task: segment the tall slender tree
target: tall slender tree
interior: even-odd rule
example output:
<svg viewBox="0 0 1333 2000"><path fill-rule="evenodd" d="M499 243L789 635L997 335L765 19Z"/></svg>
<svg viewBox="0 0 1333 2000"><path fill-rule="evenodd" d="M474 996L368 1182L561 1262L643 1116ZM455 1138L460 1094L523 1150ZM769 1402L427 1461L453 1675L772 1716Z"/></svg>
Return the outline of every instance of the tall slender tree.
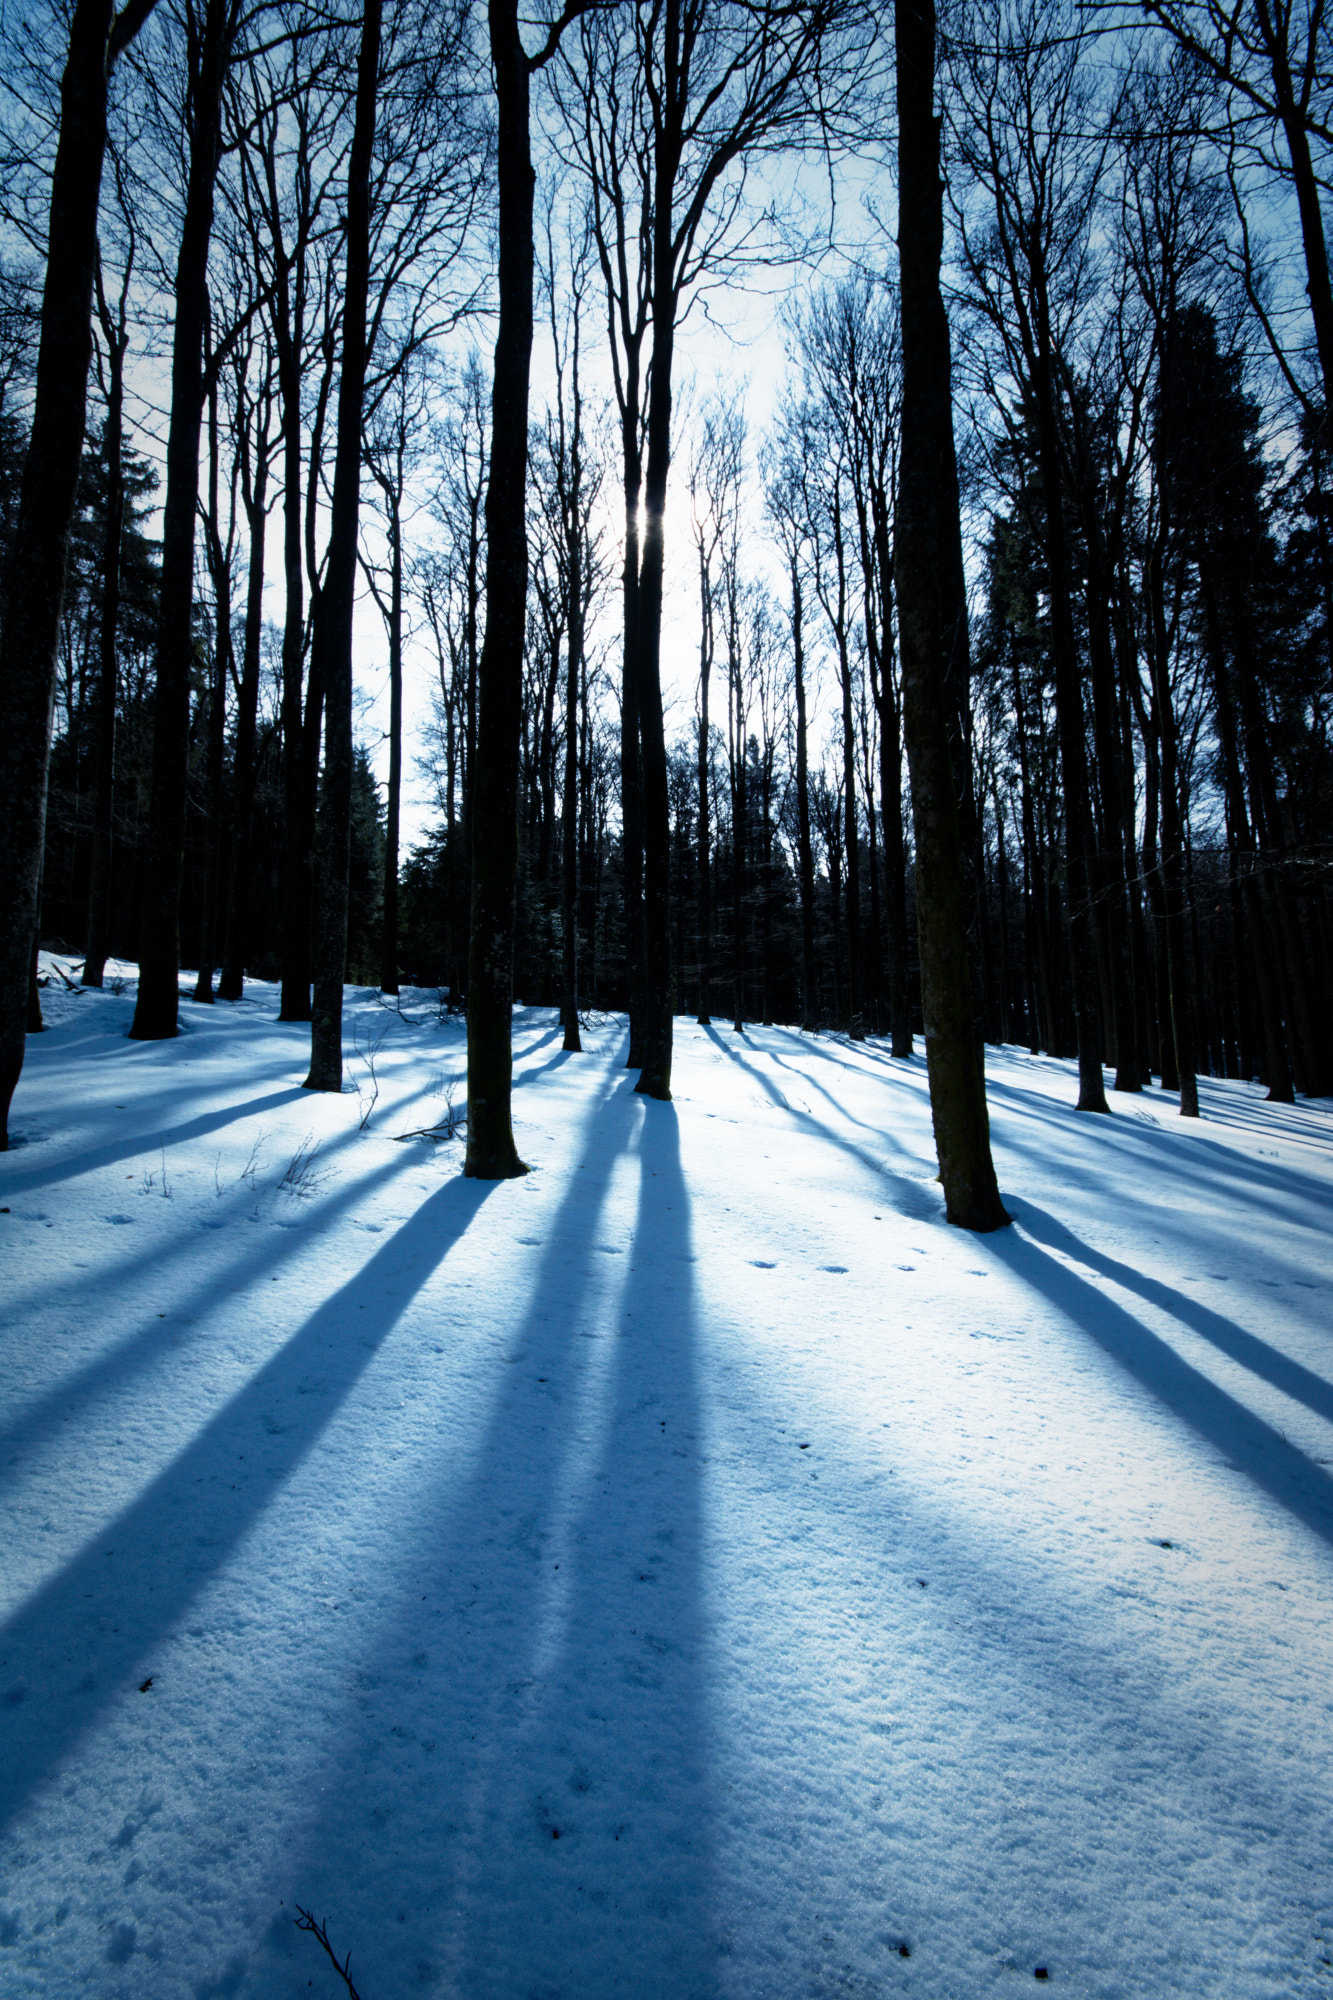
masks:
<svg viewBox="0 0 1333 2000"><path fill-rule="evenodd" d="M946 628L951 573L960 532L957 512L941 503L955 488L949 329L939 286L943 227L938 121L934 113L936 12L932 0L896 0L895 31L898 88L899 256L902 308L903 416L896 544L904 726L910 771L916 845L918 922L927 1064L936 1147L949 1222L985 1232L1007 1224L991 1158L985 1086L974 1034L956 784L949 751Z"/></svg>
<svg viewBox="0 0 1333 2000"><path fill-rule="evenodd" d="M33 419L20 496L0 647L0 1151L8 1147L8 1112L23 1066L31 959L36 937L58 641L85 418L100 185L107 134L108 91L115 64L149 17L156 0L130 0L118 13L110 0L75 0L61 90L60 127L52 177L47 246L60 253L48 255L43 293Z"/></svg>

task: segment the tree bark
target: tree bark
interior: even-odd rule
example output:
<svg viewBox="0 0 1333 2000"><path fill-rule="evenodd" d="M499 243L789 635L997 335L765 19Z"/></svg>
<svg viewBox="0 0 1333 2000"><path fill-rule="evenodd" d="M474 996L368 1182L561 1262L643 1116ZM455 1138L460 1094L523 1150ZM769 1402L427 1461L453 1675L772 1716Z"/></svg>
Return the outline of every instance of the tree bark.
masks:
<svg viewBox="0 0 1333 2000"><path fill-rule="evenodd" d="M817 1018L817 1001L814 930L814 868L810 824L807 711L804 652L803 602L798 559L793 551L790 564L792 598L793 667L796 710L796 774L799 872L802 924L802 969L801 1024L804 1030L813 1031Z"/></svg>
<svg viewBox="0 0 1333 2000"><path fill-rule="evenodd" d="M491 1181L525 1173L513 1139L511 1022L518 843L517 811L528 568L526 525L529 372L533 329L533 176L529 123L530 66L519 35L517 0L489 0L489 31L497 101L497 164L499 197L498 324L493 373L491 450L486 502L485 626L479 669L479 713L473 795L473 882L468 994L468 1135L464 1173Z"/></svg>
<svg viewBox="0 0 1333 2000"><path fill-rule="evenodd" d="M255 437L253 469L243 487L250 541L242 664L234 757L234 818L222 965L217 997L235 1003L242 998L248 935L247 920L256 775L256 744L267 514L268 450L268 383L263 390L265 401Z"/></svg>
<svg viewBox="0 0 1333 2000"><path fill-rule="evenodd" d="M127 342L123 322L124 297L122 293L122 323L116 327L106 314L103 322L108 354L108 394L103 446L108 469L99 638L99 662L95 714L96 740L92 847L87 935L82 985L101 989L110 940L117 677L116 639L119 613L121 548L125 500L123 476L123 371Z"/></svg>
<svg viewBox="0 0 1333 2000"><path fill-rule="evenodd" d="M383 0L364 0L357 72L356 106L348 169L342 360L337 409L337 434L327 561L313 643L323 654L318 678L324 692L324 782L317 829L317 908L313 974L310 1067L303 1087L332 1092L342 1091L342 1010L346 959L353 762L352 657L360 498L362 413L367 356L366 316L369 279L371 180Z"/></svg>
<svg viewBox="0 0 1333 2000"><path fill-rule="evenodd" d="M936 1145L948 1221L978 1231L1006 1225L991 1157L985 1088L974 1035L957 793L950 755L946 694L945 607L951 541L960 534L958 521L943 518L952 448L950 341L939 281L943 229L938 123L934 115L935 0L895 0L899 133L899 237L903 363L903 414L896 570L903 677L903 708L916 836L918 917L927 1062Z"/></svg>
<svg viewBox="0 0 1333 2000"><path fill-rule="evenodd" d="M189 164L184 218L176 269L171 398L159 605L151 796L139 934L139 985L130 1039L169 1039L177 1034L180 957L179 921L187 800L196 521L200 436L204 401L203 346L208 307L207 272L221 134L222 90L236 23L232 0L208 0L191 54Z"/></svg>
<svg viewBox="0 0 1333 2000"><path fill-rule="evenodd" d="M397 997L399 990L398 955L398 883L400 836L403 710L402 644L403 628L403 565L401 507L401 453L398 486L388 498L391 566L388 630L388 652L390 703L389 734L389 766L386 799L385 843L383 888L381 991Z"/></svg>
<svg viewBox="0 0 1333 2000"><path fill-rule="evenodd" d="M114 22L110 0L77 0L71 20L69 50L61 85L60 131L53 173L48 243L59 252L48 257L44 283L32 427L22 482L0 651L0 1151L8 1147L8 1110L22 1069L28 1012L29 965L37 928L57 653L68 553L84 430L99 193L106 138L108 80L116 56L147 17L152 0L131 7Z"/></svg>

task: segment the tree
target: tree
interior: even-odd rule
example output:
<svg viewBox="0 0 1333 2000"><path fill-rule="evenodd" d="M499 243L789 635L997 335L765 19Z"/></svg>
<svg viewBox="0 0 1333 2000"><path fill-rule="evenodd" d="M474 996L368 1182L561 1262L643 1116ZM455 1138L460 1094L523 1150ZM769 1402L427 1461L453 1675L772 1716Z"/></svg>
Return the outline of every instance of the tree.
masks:
<svg viewBox="0 0 1333 2000"><path fill-rule="evenodd" d="M999 1195L991 1154L984 1083L973 1030L957 796L950 756L946 688L946 606L959 518L941 503L955 488L949 329L939 281L943 223L938 124L934 115L935 15L933 0L896 0L895 21L898 95L899 241L903 366L903 414L896 547L904 730L910 769L917 866L917 902L927 1063L935 1138L948 1221L984 1232L1009 1222Z"/></svg>
<svg viewBox="0 0 1333 2000"><path fill-rule="evenodd" d="M1050 643L1063 775L1070 940L1079 1062L1078 1109L1106 1114L1091 878L1093 837L1080 664L1075 627L1060 414L1062 369L1067 366L1068 321L1077 317L1086 283L1091 228L1109 127L1098 132L1072 23L1059 33L1039 0L1006 0L1006 5L975 20L980 39L960 48L953 129L959 156L984 200L987 221L977 230L963 217L963 252L972 290L1003 343L1006 364L1031 415L1039 469L1050 606Z"/></svg>
<svg viewBox="0 0 1333 2000"><path fill-rule="evenodd" d="M529 56L520 35L517 0L489 0L489 33L497 103L498 271L499 316L493 373L491 442L486 500L485 629L479 665L479 711L473 803L472 906L468 977L468 1137L464 1173L480 1179L511 1178L526 1171L513 1140L511 1022L515 905L518 861L517 794L528 576L526 517L529 375L533 328L533 178L529 116L530 79L554 57L564 30L592 1L569 0L538 54Z"/></svg>
<svg viewBox="0 0 1333 2000"><path fill-rule="evenodd" d="M75 0L62 85L59 135L52 175L48 245L60 247L46 262L32 428L21 491L0 646L0 1072L0 1151L8 1147L8 1109L23 1065L30 963L36 931L58 637L84 427L99 194L106 139L109 86L116 62L150 15L155 0L130 0L118 14L109 0Z"/></svg>
<svg viewBox="0 0 1333 2000"><path fill-rule="evenodd" d="M317 842L318 881L310 1067L303 1087L327 1091L342 1091L342 1006L347 954L348 895L354 766L352 727L352 655L362 453L362 408L368 356L367 321L371 243L371 171L375 140L382 14L381 0L364 0L358 57L354 126L348 161L345 274L335 462L326 571L315 623L313 673L318 671L324 693L325 750Z"/></svg>
<svg viewBox="0 0 1333 2000"><path fill-rule="evenodd" d="M1321 205L1321 182L1327 171L1327 149L1333 141L1327 16L1324 0L1142 0L1142 14L1158 23L1185 54L1227 94L1232 183L1238 208L1244 204L1235 175L1237 150L1257 159L1265 171L1290 180L1295 195L1324 409L1333 408L1333 294ZM1246 277L1253 304L1259 305L1252 268L1247 254ZM1260 315L1280 360L1283 355L1266 311ZM1279 164L1273 144L1280 132L1286 167ZM1296 379L1284 362L1289 382L1297 388ZM1323 151L1317 166L1314 146Z"/></svg>
<svg viewBox="0 0 1333 2000"><path fill-rule="evenodd" d="M834 143L837 106L854 98L870 66L874 24L859 0L827 0L827 4L715 4L715 0L638 0L635 6L590 23L567 69L566 116L583 139L604 277L624 450L626 515L625 652L627 703L637 714L643 785L644 984L641 1031L632 1017L631 1035L642 1064L637 1090L659 1100L671 1097L670 806L660 667L666 495L671 457L672 370L676 332L693 286L755 254L745 203L746 172L761 154L793 156L810 143ZM631 812L627 811L625 840L630 874L637 868ZM651 329L651 366L642 369L645 336ZM626 746L627 779L634 746Z"/></svg>
<svg viewBox="0 0 1333 2000"><path fill-rule="evenodd" d="M243 18L241 0L186 0L186 68L182 83L188 141L187 185L175 276L175 299L154 722L152 793L139 945L140 977L130 1037L139 1040L167 1039L177 1034L180 900L185 835L200 435L206 392L204 344L209 305L207 275L222 138L224 85Z"/></svg>

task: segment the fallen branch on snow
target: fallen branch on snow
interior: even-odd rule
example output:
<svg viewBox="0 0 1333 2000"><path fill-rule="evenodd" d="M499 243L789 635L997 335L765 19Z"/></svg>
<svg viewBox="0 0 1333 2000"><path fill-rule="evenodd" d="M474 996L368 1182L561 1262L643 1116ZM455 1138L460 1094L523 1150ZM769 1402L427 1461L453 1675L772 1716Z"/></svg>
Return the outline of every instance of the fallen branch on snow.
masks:
<svg viewBox="0 0 1333 2000"><path fill-rule="evenodd" d="M350 1950L343 1962L339 1962L327 1935L326 1925L317 1922L310 1912L298 1906L298 1914L294 1921L298 1929L310 1933L320 1942L347 1987L351 2000L361 2000L350 1974Z"/></svg>

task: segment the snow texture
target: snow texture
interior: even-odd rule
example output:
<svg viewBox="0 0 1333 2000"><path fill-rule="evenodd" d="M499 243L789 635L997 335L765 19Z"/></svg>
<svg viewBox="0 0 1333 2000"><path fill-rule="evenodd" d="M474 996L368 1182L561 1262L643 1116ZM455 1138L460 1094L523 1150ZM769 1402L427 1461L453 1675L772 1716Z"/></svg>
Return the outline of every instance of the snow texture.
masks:
<svg viewBox="0 0 1333 2000"><path fill-rule="evenodd" d="M943 1224L922 1061L795 1031L676 1028L675 1104L636 1097L620 1019L593 1024L585 1056L564 1056L550 1011L515 1010L516 1133L529 1176L488 1186L461 1177L462 1139L411 1137L463 1106L464 1033L425 996L348 992L346 1093L303 1092L309 1031L276 1022L277 990L253 984L240 1007L183 1005L177 1041L132 1044L133 967L121 992L71 992L53 978L14 1107L17 1144L1 1161L0 1994L201 2000L344 1993L296 1907L323 1919L364 2000L473 1995L479 2000L796 2000L901 1994L952 2000L1050 1985L1082 1997L1332 1995L1333 1118L1327 1105L1267 1106L1256 1087L1204 1081L1199 1125L1160 1092L1115 1099L1112 1119L1076 1115L1072 1066L1005 1048L987 1055L996 1161L1015 1228L977 1239Z"/></svg>

